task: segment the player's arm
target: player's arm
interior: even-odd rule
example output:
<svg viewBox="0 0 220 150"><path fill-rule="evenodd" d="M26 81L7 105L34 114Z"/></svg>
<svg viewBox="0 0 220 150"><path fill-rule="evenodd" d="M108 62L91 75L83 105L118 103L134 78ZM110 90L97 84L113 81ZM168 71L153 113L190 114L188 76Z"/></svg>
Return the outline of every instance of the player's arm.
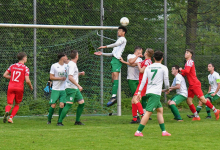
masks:
<svg viewBox="0 0 220 150"><path fill-rule="evenodd" d="M84 71L78 73L79 77L81 75L83 75L84 77L85 73Z"/></svg>
<svg viewBox="0 0 220 150"><path fill-rule="evenodd" d="M120 57L120 61L125 64L133 67L138 65L136 64L138 63L132 63L132 64L129 62L124 61L122 57Z"/></svg>
<svg viewBox="0 0 220 150"><path fill-rule="evenodd" d="M11 78L10 73L10 71L9 73L7 69L3 75L4 78L10 79Z"/></svg>
<svg viewBox="0 0 220 150"><path fill-rule="evenodd" d="M175 86L171 86L169 89L169 91L175 90L176 89L180 89L180 84L176 84Z"/></svg>
<svg viewBox="0 0 220 150"><path fill-rule="evenodd" d="M60 80L65 81L66 79L66 77L55 77L55 75L50 73L50 79L53 80Z"/></svg>
<svg viewBox="0 0 220 150"><path fill-rule="evenodd" d="M168 73L168 69L167 66L164 70L164 82L165 88L168 92L169 88L169 78Z"/></svg>
<svg viewBox="0 0 220 150"><path fill-rule="evenodd" d="M131 64L135 63L135 62L138 58L139 57L143 57L142 54L137 55L136 57L128 59L128 62Z"/></svg>
<svg viewBox="0 0 220 150"><path fill-rule="evenodd" d="M30 90L33 90L33 87L29 78L29 76L25 76L25 80L27 85L29 86Z"/></svg>
<svg viewBox="0 0 220 150"><path fill-rule="evenodd" d="M141 95L140 95L143 88L146 82L148 77L147 70L147 68L144 72L142 80L138 91L138 95L139 101L141 99Z"/></svg>
<svg viewBox="0 0 220 150"><path fill-rule="evenodd" d="M140 73L144 73L145 71L146 66L143 66L141 69L141 63L138 63L138 68L140 72Z"/></svg>
<svg viewBox="0 0 220 150"><path fill-rule="evenodd" d="M183 76L184 76L190 72L191 68L190 66L186 66L185 69L179 68L180 71Z"/></svg>
<svg viewBox="0 0 220 150"><path fill-rule="evenodd" d="M109 56L113 56L113 54L111 53L104 53L100 51L96 52L93 54L100 56L101 55L111 57Z"/></svg>
<svg viewBox="0 0 220 150"><path fill-rule="evenodd" d="M74 80L73 75L68 75L69 80L75 85L77 86L80 91L82 91L84 89Z"/></svg>

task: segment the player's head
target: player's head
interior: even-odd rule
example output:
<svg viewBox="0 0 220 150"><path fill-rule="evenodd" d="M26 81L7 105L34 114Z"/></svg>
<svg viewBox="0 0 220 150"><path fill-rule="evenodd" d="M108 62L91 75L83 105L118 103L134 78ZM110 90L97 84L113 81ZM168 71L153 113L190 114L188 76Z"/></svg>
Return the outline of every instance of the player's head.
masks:
<svg viewBox="0 0 220 150"><path fill-rule="evenodd" d="M121 37L122 36L126 36L124 35L128 32L127 31L126 27L122 26L121 25L118 29L118 36Z"/></svg>
<svg viewBox="0 0 220 150"><path fill-rule="evenodd" d="M27 54L25 52L21 52L17 54L17 57L19 61L24 61L25 64L27 61Z"/></svg>
<svg viewBox="0 0 220 150"><path fill-rule="evenodd" d="M134 53L141 54L142 54L142 50L143 51L142 47L138 46L136 46L134 50Z"/></svg>
<svg viewBox="0 0 220 150"><path fill-rule="evenodd" d="M213 72L214 70L214 65L211 63L209 63L208 66L208 70L209 72Z"/></svg>
<svg viewBox="0 0 220 150"><path fill-rule="evenodd" d="M70 54L71 59L77 59L78 61L78 51L76 50L72 50Z"/></svg>
<svg viewBox="0 0 220 150"><path fill-rule="evenodd" d="M154 60L157 61L162 61L163 59L163 52L159 51L156 51L154 54Z"/></svg>
<svg viewBox="0 0 220 150"><path fill-rule="evenodd" d="M59 62L61 60L64 62L68 61L66 60L68 59L66 54L62 52L58 54L58 58Z"/></svg>
<svg viewBox="0 0 220 150"><path fill-rule="evenodd" d="M185 54L185 58L188 59L192 57L194 53L193 50L189 49L186 49Z"/></svg>
<svg viewBox="0 0 220 150"><path fill-rule="evenodd" d="M179 66L177 65L173 65L172 68L172 73L171 71L172 75L177 75L175 74L179 73Z"/></svg>
<svg viewBox="0 0 220 150"><path fill-rule="evenodd" d="M154 54L154 50L150 48L147 48L144 54L145 57L147 57L147 56L151 58Z"/></svg>

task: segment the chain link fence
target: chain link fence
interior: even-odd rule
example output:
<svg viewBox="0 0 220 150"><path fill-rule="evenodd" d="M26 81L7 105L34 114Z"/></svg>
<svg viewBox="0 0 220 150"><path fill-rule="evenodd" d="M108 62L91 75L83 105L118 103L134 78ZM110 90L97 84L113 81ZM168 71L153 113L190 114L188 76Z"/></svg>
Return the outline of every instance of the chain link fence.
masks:
<svg viewBox="0 0 220 150"><path fill-rule="evenodd" d="M100 57L93 55L96 48L100 46L100 38L95 30L78 30L56 29L37 29L37 100L33 99L33 94L25 84L25 91L21 109L20 108L19 115L32 115L47 114L49 106L49 97L44 95L43 90L47 83L49 76L50 66L57 61L57 54L63 51L68 54L71 49L78 49L80 58L78 64L79 70L86 71L86 76L80 78L80 83L84 88L83 95L86 101L85 114L102 114L112 112L116 112L116 105L111 108L102 107L100 103ZM215 0L207 1L203 0L191 1L178 1L170 0L167 4L168 8L167 17L167 33L168 38L167 43L167 65L170 71L173 64L184 67L184 53L186 48L192 48L195 52L194 58L198 77L202 84L202 88L206 93L208 89L207 69L207 65L211 62L215 64L215 69L219 71L220 39L219 17L220 0ZM160 0L143 0L137 1L125 0L114 0L116 1L104 0L104 26L120 26L119 19L125 16L129 18L130 23L127 27L128 31L126 35L127 43L125 50L122 57L126 60L128 54L132 54L135 46L140 46L144 49L149 48L164 51L164 3ZM64 1L49 2L51 1L37 1L37 24L64 25L81 25L100 26L100 1L91 0L77 1ZM33 84L34 61L33 54L33 29L19 28L0 28L0 64L1 68L0 77L0 82L1 86L0 93L0 113L3 114L6 103L6 95L8 80L2 77L3 73L9 66L17 61L16 54L21 51L25 51L28 55L28 61L26 65L30 68L30 78ZM24 0L22 1L4 1L0 2L0 23L33 24L33 5L32 1ZM104 106L111 95L111 81L110 64L111 58L104 56ZM127 82L127 66L124 64L121 71L122 75L122 107L130 105L131 94ZM115 40L117 35L117 31L103 30L104 35ZM111 44L112 40L104 39L103 45ZM113 49L105 49L104 52L111 52ZM75 113L74 106L70 113ZM170 72L170 83L173 78Z"/></svg>

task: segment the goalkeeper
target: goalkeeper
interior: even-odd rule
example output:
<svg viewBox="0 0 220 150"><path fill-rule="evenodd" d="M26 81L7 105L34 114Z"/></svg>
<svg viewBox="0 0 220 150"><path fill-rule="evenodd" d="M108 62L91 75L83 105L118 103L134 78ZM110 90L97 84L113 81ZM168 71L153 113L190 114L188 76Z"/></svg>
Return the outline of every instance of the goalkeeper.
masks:
<svg viewBox="0 0 220 150"><path fill-rule="evenodd" d="M112 48L114 48L113 49L112 53L104 53L100 51L94 53L95 55L112 56L111 66L112 78L112 84L113 82L112 91L112 96L108 103L107 102L107 107L111 106L117 102L117 96L116 98L118 87L118 78L120 70L122 66L122 62L120 62L120 59L121 57L127 42L126 38L125 37L126 32L127 34L127 29L124 27L122 26L118 28L118 39L115 43L105 46L101 46L97 49Z"/></svg>

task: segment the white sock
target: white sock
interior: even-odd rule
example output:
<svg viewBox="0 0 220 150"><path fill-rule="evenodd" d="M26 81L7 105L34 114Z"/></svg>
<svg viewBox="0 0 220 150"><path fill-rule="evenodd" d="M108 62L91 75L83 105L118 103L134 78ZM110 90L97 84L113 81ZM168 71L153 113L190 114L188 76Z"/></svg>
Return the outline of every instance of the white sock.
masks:
<svg viewBox="0 0 220 150"><path fill-rule="evenodd" d="M197 112L197 110L194 114L194 116L198 118L199 116Z"/></svg>
<svg viewBox="0 0 220 150"><path fill-rule="evenodd" d="M137 130L136 132L138 133L142 133L141 132Z"/></svg>
<svg viewBox="0 0 220 150"><path fill-rule="evenodd" d="M116 94L113 94L112 97L116 97Z"/></svg>
<svg viewBox="0 0 220 150"><path fill-rule="evenodd" d="M145 115L146 112L146 109L143 109Z"/></svg>
<svg viewBox="0 0 220 150"><path fill-rule="evenodd" d="M161 132L167 132L165 131L167 130L163 131Z"/></svg>

